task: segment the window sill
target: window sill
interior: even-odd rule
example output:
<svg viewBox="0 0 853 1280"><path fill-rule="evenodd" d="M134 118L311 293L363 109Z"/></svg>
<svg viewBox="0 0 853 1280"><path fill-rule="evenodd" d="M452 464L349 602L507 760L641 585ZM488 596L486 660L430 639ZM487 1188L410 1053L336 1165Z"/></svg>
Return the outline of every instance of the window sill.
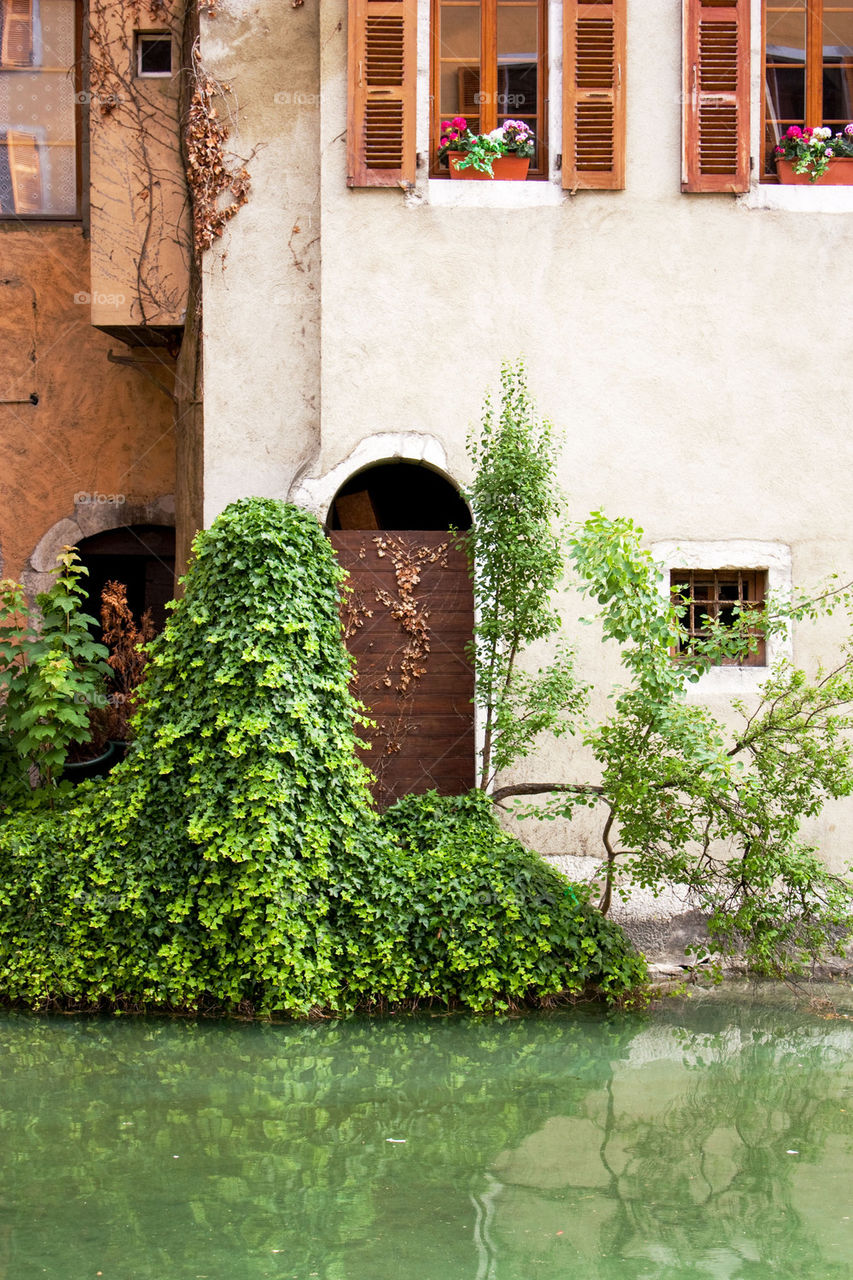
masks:
<svg viewBox="0 0 853 1280"><path fill-rule="evenodd" d="M543 180L520 182L505 181L477 182L452 181L445 179L427 179L424 194L427 204L443 207L506 208L512 209L562 205L567 195L560 187L551 181Z"/></svg>
<svg viewBox="0 0 853 1280"><path fill-rule="evenodd" d="M818 213L853 213L853 187L824 185L814 187L771 183L757 183L748 192L739 197L739 203L750 209Z"/></svg>

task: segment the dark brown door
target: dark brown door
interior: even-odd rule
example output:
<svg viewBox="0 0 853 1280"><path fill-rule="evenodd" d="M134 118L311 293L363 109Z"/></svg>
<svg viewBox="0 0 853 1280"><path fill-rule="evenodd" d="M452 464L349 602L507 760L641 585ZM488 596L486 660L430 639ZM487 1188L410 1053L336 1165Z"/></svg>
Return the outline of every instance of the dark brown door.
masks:
<svg viewBox="0 0 853 1280"><path fill-rule="evenodd" d="M473 627L473 601L466 554L455 546L452 535L438 531L335 531L329 535L340 561L350 576L350 591L344 600L343 613L347 645L358 666L353 690L377 726L360 734L372 747L360 754L376 776L375 798L382 808L406 793L421 793L433 788L444 794L459 794L474 786L475 748L473 710L473 672L468 649Z"/></svg>

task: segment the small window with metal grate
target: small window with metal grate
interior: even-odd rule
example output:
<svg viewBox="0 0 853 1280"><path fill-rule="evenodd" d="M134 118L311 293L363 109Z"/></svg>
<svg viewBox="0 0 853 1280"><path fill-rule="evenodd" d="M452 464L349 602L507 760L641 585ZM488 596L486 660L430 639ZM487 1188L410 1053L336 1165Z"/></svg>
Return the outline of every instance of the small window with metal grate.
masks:
<svg viewBox="0 0 853 1280"><path fill-rule="evenodd" d="M709 636L709 620L715 620L724 626L732 624L737 615L763 610L766 592L766 569L732 569L702 570L672 569L670 573L670 584L673 603L677 606L685 632L680 648L673 655L690 652L695 641ZM764 637L756 632L756 644L753 650L739 658L721 658L721 665L766 666L766 643Z"/></svg>

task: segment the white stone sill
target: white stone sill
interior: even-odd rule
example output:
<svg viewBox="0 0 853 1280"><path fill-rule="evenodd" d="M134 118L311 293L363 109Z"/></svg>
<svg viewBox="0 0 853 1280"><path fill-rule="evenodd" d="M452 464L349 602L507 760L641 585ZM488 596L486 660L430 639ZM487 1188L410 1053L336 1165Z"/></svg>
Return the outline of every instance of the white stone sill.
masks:
<svg viewBox="0 0 853 1280"><path fill-rule="evenodd" d="M815 213L853 213L853 186L836 186L828 185L814 186L756 183L748 192L738 197L738 203L749 209Z"/></svg>
<svg viewBox="0 0 853 1280"><path fill-rule="evenodd" d="M558 207L571 200L571 194L551 180L512 182L497 180L490 182L463 182L444 179L429 179L419 185L413 195L415 203L425 203L436 207L521 209L537 207ZM853 186L824 186L812 187L778 184L755 184L749 192L736 197L739 205L745 209L811 213L853 213Z"/></svg>
<svg viewBox="0 0 853 1280"><path fill-rule="evenodd" d="M524 208L562 205L568 196L561 187L548 180L518 182L497 180L487 181L454 181L447 179L428 179L425 185L425 202L438 207L523 209Z"/></svg>

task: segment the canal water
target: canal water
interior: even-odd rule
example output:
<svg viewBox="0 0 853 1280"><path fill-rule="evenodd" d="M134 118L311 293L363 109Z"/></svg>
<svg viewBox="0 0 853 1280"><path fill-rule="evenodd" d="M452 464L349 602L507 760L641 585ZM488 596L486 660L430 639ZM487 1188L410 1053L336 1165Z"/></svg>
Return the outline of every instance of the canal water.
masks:
<svg viewBox="0 0 853 1280"><path fill-rule="evenodd" d="M627 1015L587 1009L500 1019L433 1015L293 1025L2 1015L0 1021L0 1280L261 1280L653 1280L853 1277L853 999L848 988L834 989L835 1009L810 1009L782 989L772 988L666 1002L650 1013Z"/></svg>

